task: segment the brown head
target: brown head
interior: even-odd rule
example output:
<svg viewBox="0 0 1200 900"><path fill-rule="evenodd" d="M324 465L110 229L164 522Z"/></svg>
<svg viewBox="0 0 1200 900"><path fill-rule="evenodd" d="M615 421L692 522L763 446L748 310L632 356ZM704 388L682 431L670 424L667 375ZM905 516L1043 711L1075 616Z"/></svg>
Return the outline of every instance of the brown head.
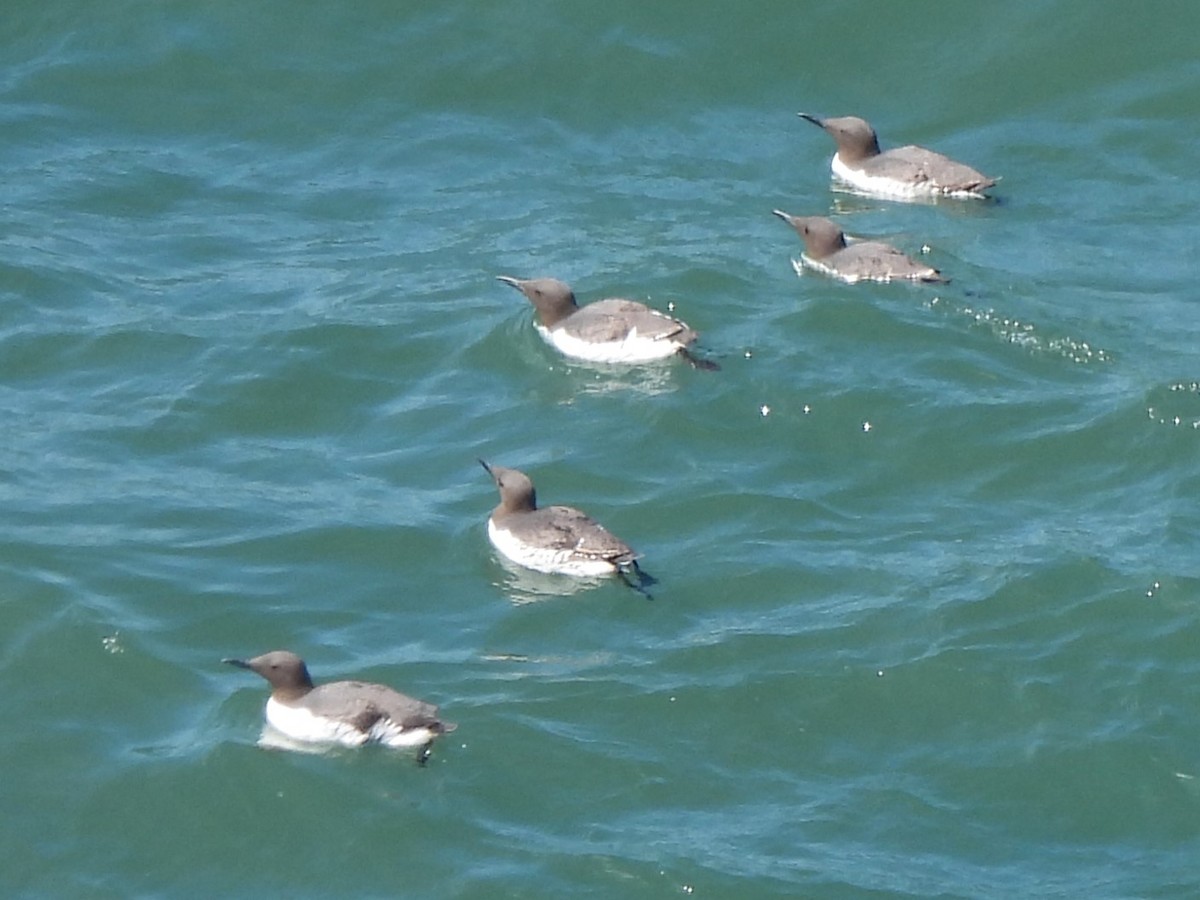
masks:
<svg viewBox="0 0 1200 900"><path fill-rule="evenodd" d="M850 116L844 117L822 118L804 113L798 113L800 117L822 128L835 139L838 148L837 155L848 165L879 155L880 151L876 134L871 125L861 118Z"/></svg>
<svg viewBox="0 0 1200 900"><path fill-rule="evenodd" d="M531 479L519 470L491 465L480 458L480 463L493 479L499 491L501 502L493 512L493 516L501 516L516 512L529 512L536 509L536 492Z"/></svg>
<svg viewBox="0 0 1200 900"><path fill-rule="evenodd" d="M246 660L224 658L223 662L255 672L269 682L272 687L272 695L283 701L293 701L309 693L313 688L313 683L303 660L293 653L286 651L274 651Z"/></svg>
<svg viewBox="0 0 1200 900"><path fill-rule="evenodd" d="M774 214L782 219L795 229L804 242L807 254L814 259L821 259L833 254L847 246L844 233L838 225L828 218L815 216L803 217L790 215L780 210L773 210Z"/></svg>
<svg viewBox="0 0 1200 900"><path fill-rule="evenodd" d="M497 276L497 280L501 281L521 291L534 306L544 327L550 328L573 313L578 307L574 294L570 287L563 282L552 278L542 278L523 280L508 276Z"/></svg>

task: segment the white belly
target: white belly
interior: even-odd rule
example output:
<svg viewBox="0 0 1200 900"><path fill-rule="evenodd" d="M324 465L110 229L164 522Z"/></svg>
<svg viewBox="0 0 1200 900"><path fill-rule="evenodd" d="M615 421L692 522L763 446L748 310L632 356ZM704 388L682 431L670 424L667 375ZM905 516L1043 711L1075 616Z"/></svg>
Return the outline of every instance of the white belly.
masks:
<svg viewBox="0 0 1200 900"><path fill-rule="evenodd" d="M858 192L878 197L887 197L904 200L927 199L946 195L942 191L937 189L928 182L908 182L890 178L869 175L859 170L851 168L844 163L836 153L832 160L831 167L834 176L839 180Z"/></svg>
<svg viewBox="0 0 1200 900"><path fill-rule="evenodd" d="M266 706L266 718L269 724L283 735L293 740L308 743L338 744L348 746L359 746L367 741L366 733L344 723L314 715L305 709L288 706L279 702L272 697L268 699Z"/></svg>
<svg viewBox="0 0 1200 900"><path fill-rule="evenodd" d="M829 266L802 254L800 258L791 260L794 271L799 276L803 276L805 268L809 268L820 273L847 283L853 283L862 280L862 276L847 275Z"/></svg>
<svg viewBox="0 0 1200 900"><path fill-rule="evenodd" d="M593 362L614 363L641 363L668 358L676 354L683 345L669 339L653 339L639 335L635 328L624 340L599 343L581 340L559 329L551 330L539 324L534 324L542 338L566 356Z"/></svg>
<svg viewBox="0 0 1200 900"><path fill-rule="evenodd" d="M505 529L498 528L489 517L488 524L489 540L498 551L513 562L539 572L565 574L580 577L591 577L612 574L618 570L615 565L605 560L577 556L569 550L543 548L527 544Z"/></svg>
<svg viewBox="0 0 1200 900"><path fill-rule="evenodd" d="M266 707L266 718L271 727L287 738L301 743L331 744L356 747L368 743L380 743L386 746L397 748L420 746L432 740L435 735L427 728L403 729L390 719L382 718L375 722L369 730L363 731L348 723L317 716L303 708L290 707L269 697Z"/></svg>

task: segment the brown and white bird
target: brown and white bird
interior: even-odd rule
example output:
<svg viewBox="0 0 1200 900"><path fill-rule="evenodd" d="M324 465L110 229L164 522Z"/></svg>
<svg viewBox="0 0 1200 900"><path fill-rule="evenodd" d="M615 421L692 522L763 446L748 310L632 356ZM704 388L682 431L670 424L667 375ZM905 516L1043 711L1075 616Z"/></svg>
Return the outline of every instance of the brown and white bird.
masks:
<svg viewBox="0 0 1200 900"><path fill-rule="evenodd" d="M566 283L552 278L520 279L509 276L496 276L499 280L521 291L535 308L537 315L536 327L542 338L566 356L593 362L637 364L681 355L696 367L717 368L715 364L692 356L688 348L698 339L698 333L681 321L633 300L615 298L603 299L579 307L572 289Z"/></svg>
<svg viewBox="0 0 1200 900"><path fill-rule="evenodd" d="M823 118L800 112L800 117L820 127L833 137L837 144L837 150L831 161L832 172L838 180L863 193L895 200L907 201L940 197L963 198L985 198L988 190L996 184L996 179L986 176L969 166L922 147L911 145L881 151L875 131L867 121L854 116Z"/></svg>
<svg viewBox="0 0 1200 900"><path fill-rule="evenodd" d="M304 661L293 653L279 650L248 659L224 659L225 663L256 672L271 685L272 690L265 709L265 717L270 726L285 737L300 743L352 746L377 743L393 748L419 747L418 760L424 762L436 737L455 730L456 725L439 718L437 706L412 698L381 684L356 681L340 681L314 686Z"/></svg>
<svg viewBox="0 0 1200 900"><path fill-rule="evenodd" d="M488 539L500 553L517 564L537 571L585 577L627 573L641 576L637 563L639 554L584 512L569 506L538 507L533 482L521 471L479 461L493 479L499 491L500 501L488 518Z"/></svg>
<svg viewBox="0 0 1200 900"><path fill-rule="evenodd" d="M806 267L848 283L866 280L884 282L895 280L906 280L922 282L945 282L938 270L915 261L893 246L879 241L857 241L848 244L841 228L830 219L816 216L806 217L793 216L780 210L773 210L774 214L792 226L804 241L805 249L798 260L792 261L798 275Z"/></svg>

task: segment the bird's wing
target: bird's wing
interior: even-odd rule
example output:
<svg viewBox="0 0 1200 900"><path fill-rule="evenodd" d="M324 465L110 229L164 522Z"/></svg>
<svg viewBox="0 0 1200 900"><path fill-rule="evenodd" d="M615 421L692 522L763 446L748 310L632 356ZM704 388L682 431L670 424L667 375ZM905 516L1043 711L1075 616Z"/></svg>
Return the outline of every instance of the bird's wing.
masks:
<svg viewBox="0 0 1200 900"><path fill-rule="evenodd" d="M346 693L352 692L351 709L347 720L365 732L380 719L386 718L406 728L434 725L438 723L438 710L436 706L405 695L384 685L360 682L339 682L319 686L307 695L306 702L309 708L318 715L337 715L346 713Z"/></svg>
<svg viewBox="0 0 1200 900"><path fill-rule="evenodd" d="M681 335L689 330L684 323L635 301L620 299L606 299L583 306L566 320L563 327L572 335L590 342L617 342L625 340L634 330L644 338L667 340Z"/></svg>
<svg viewBox="0 0 1200 900"><path fill-rule="evenodd" d="M619 565L627 564L637 558L638 554L627 544L580 510L563 506L553 506L537 510L525 520L523 537L533 543L591 558L607 560Z"/></svg>
<svg viewBox="0 0 1200 900"><path fill-rule="evenodd" d="M989 178L971 167L925 148L910 145L890 150L868 161L873 174L904 178L910 177L918 181L931 183L944 190L959 191L979 191L995 185L995 180Z"/></svg>

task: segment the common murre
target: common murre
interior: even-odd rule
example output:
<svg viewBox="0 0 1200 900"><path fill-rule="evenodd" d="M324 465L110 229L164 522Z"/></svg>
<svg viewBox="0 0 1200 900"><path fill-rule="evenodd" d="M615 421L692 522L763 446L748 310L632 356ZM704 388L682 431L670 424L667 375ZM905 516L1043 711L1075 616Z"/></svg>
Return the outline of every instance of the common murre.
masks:
<svg viewBox="0 0 1200 900"><path fill-rule="evenodd" d="M418 762L422 764L428 759L433 740L440 735L453 731L458 726L439 718L437 706L410 697L381 684L356 681L340 681L314 686L304 661L294 653L280 649L247 660L228 658L222 662L255 672L269 682L272 690L264 711L268 724L286 738L300 743L337 745L357 747L369 743L378 743L393 748L419 747Z"/></svg>
<svg viewBox="0 0 1200 900"><path fill-rule="evenodd" d="M798 113L800 117L822 128L836 140L837 149L830 164L836 178L862 193L897 200L912 200L942 197L983 199L987 197L987 191L996 184L996 179L984 175L971 167L928 149L912 145L881 151L875 131L867 121L854 116L822 118L806 113Z"/></svg>
<svg viewBox="0 0 1200 900"><path fill-rule="evenodd" d="M530 478L519 470L492 465L481 459L480 463L493 479L499 491L500 501L488 518L488 538L498 551L513 562L537 571L587 577L617 574L633 587L640 590L644 584L653 581L637 566L640 554L585 513L575 508L561 505L542 507L537 506L535 488Z"/></svg>
<svg viewBox="0 0 1200 900"><path fill-rule="evenodd" d="M521 291L535 308L538 320L535 326L542 338L566 356L593 362L614 363L643 363L679 355L697 368L718 369L718 364L694 356L689 350L699 334L683 322L636 301L618 298L603 299L579 307L571 287L554 278L521 279L503 275L496 278Z"/></svg>
<svg viewBox="0 0 1200 900"><path fill-rule="evenodd" d="M936 269L919 263L891 245L876 241L857 241L848 244L841 228L830 219L818 216L802 217L790 215L780 210L773 210L774 214L793 227L804 241L805 249L799 261L793 260L793 266L800 275L804 266L848 283L866 280L882 282L897 280L906 280L924 282L944 282L945 280Z"/></svg>

